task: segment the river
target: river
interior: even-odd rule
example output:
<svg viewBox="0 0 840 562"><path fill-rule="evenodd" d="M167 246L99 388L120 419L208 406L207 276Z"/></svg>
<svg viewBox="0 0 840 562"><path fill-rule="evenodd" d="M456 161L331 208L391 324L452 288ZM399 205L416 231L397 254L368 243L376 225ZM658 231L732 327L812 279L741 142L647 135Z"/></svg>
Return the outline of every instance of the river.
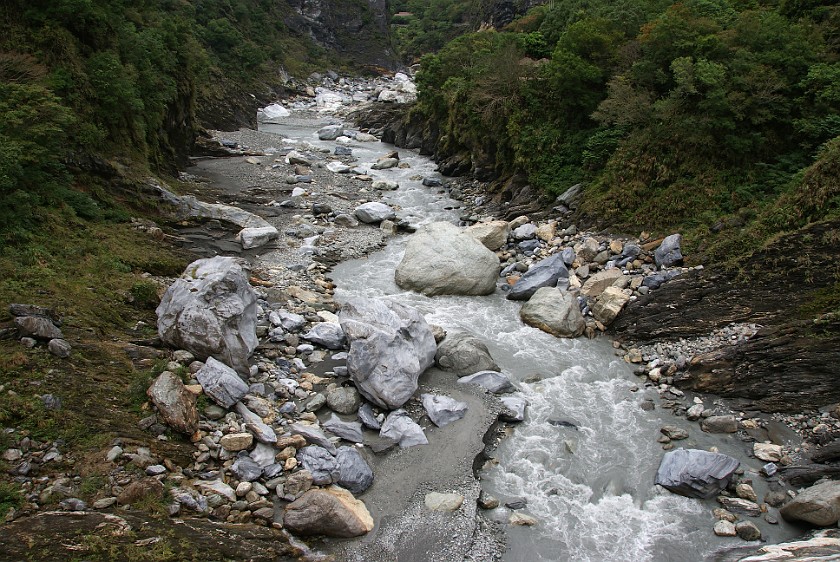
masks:
<svg viewBox="0 0 840 562"><path fill-rule="evenodd" d="M656 388L644 385L616 355L609 339L559 339L521 323L518 312L521 304L506 300L500 290L486 297L428 297L398 288L394 281L394 271L401 258L408 236L393 236L386 248L365 258L336 265L331 275L337 285L336 301L355 295L394 300L418 308L430 323L452 330L465 330L483 339L502 370L518 383L518 393L529 401L527 416L492 453L494 459L480 471L482 489L503 501L526 500L522 511L538 519L534 527L507 526L506 561L689 561L712 560L723 550L745 544L740 539L716 537L713 532L715 500L701 501L677 496L652 484L664 450L657 441L662 425L673 424L688 430L691 437L677 444L686 448L716 449L739 458L745 471L756 473L753 483L761 499L765 489L757 472L763 462L745 457L749 446L734 435L707 435L699 427L660 408ZM449 199L444 189L423 187L418 177L436 176L434 162L412 151L400 149L401 160L411 168L369 172L376 177L397 181L401 188L384 196L384 201L400 209L399 214L418 226L433 221L459 222L458 202ZM261 130L331 148L336 142L318 141L314 132L328 117L290 120L288 124L261 126ZM353 153L364 168L395 147L378 143L352 143ZM752 518L770 543L794 537L799 531L783 523L774 525ZM512 511L504 507L484 513L490 519L505 522ZM641 407L646 399L658 403L652 412Z"/></svg>

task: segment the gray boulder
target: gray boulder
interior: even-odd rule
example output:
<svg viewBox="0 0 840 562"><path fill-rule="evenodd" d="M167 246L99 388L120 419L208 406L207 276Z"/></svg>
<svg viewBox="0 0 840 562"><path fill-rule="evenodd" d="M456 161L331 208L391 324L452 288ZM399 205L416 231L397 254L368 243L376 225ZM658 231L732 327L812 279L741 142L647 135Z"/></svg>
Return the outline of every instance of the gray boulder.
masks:
<svg viewBox="0 0 840 562"><path fill-rule="evenodd" d="M507 295L509 300L528 300L540 287L551 287L568 288L569 273L561 253L557 253L535 264L526 272L520 278L511 288Z"/></svg>
<svg viewBox="0 0 840 562"><path fill-rule="evenodd" d="M155 380L149 388L147 394L158 410L165 423L177 431L190 436L198 430L199 415L196 407L196 396L187 390L181 379L169 371L163 371Z"/></svg>
<svg viewBox="0 0 840 562"><path fill-rule="evenodd" d="M424 408L431 421L438 427L443 427L464 417L468 409L467 404L456 400L448 396L431 394L421 394L421 400Z"/></svg>
<svg viewBox="0 0 840 562"><path fill-rule="evenodd" d="M688 497L706 499L716 495L727 486L732 475L738 469L739 461L727 455L694 449L680 449L665 453L656 475L655 483L664 487L672 492Z"/></svg>
<svg viewBox="0 0 840 562"><path fill-rule="evenodd" d="M520 422L525 420L525 412L528 402L525 398L510 395L500 397L500 400L505 408L500 414L499 416L503 421L512 422Z"/></svg>
<svg viewBox="0 0 840 562"><path fill-rule="evenodd" d="M415 422L411 418L405 410L401 409L397 409L390 413L382 425L380 432L381 437L389 439L394 442L398 443L400 447L407 448L412 446L429 444L422 428Z"/></svg>
<svg viewBox="0 0 840 562"><path fill-rule="evenodd" d="M457 383L468 384L478 384L490 392L497 394L501 394L514 391L515 387L507 376L499 372L487 370L479 372L459 379Z"/></svg>
<svg viewBox="0 0 840 562"><path fill-rule="evenodd" d="M654 256L657 266L662 267L670 267L676 265L681 265L683 261L683 257L681 253L681 242L682 238L681 234L672 234L664 239L658 248L654 251Z"/></svg>
<svg viewBox="0 0 840 562"><path fill-rule="evenodd" d="M248 281L248 277L235 257L215 257L195 261L188 266L184 274L168 288L156 310L158 318L158 332L163 341L173 347L190 351L201 360L212 357L226 364L245 375L249 372L248 359L257 345L256 326L257 315L256 296Z"/></svg>
<svg viewBox="0 0 840 562"><path fill-rule="evenodd" d="M49 340L55 338L61 339L63 336L61 331L49 318L38 316L19 316L14 318L14 323L17 328L19 333L19 337L30 337L42 340Z"/></svg>
<svg viewBox="0 0 840 562"><path fill-rule="evenodd" d="M377 406L388 409L400 408L416 391L418 377L433 364L436 348L434 337L431 330L423 317L417 310L389 301L360 298L350 298L342 307L339 314L340 324L350 344L347 360L347 371L360 393Z"/></svg>
<svg viewBox="0 0 840 562"><path fill-rule="evenodd" d="M326 450L331 454L336 454L336 448L321 430L316 427L297 423L289 425L289 430L292 435L301 435L307 442L315 444Z"/></svg>
<svg viewBox="0 0 840 562"><path fill-rule="evenodd" d="M340 325L330 322L319 322L312 327L309 332L300 336L304 339L313 343L318 344L332 350L342 349L345 345L346 339Z"/></svg>
<svg viewBox="0 0 840 562"><path fill-rule="evenodd" d="M441 295L487 295L494 291L500 268L498 257L475 238L456 226L448 223L438 222L425 226L410 238L403 258L395 272L396 283L402 288L417 291L428 296Z"/></svg>
<svg viewBox="0 0 840 562"><path fill-rule="evenodd" d="M372 170L384 170L394 168L399 165L400 161L396 158L382 158L370 166Z"/></svg>
<svg viewBox="0 0 840 562"><path fill-rule="evenodd" d="M312 445L302 448L297 452L296 457L298 463L311 473L313 483L317 485L328 485L336 481L339 477L340 473L337 460L328 450L316 445Z"/></svg>
<svg viewBox="0 0 840 562"><path fill-rule="evenodd" d="M835 526L840 518L840 481L827 481L816 485L807 489L781 508L780 512L783 518L789 521L802 521L822 527Z"/></svg>
<svg viewBox="0 0 840 562"><path fill-rule="evenodd" d="M339 467L339 475L336 483L354 494L360 494L367 490L372 484L374 480L374 476L373 471L355 447L339 447L336 457Z"/></svg>
<svg viewBox="0 0 840 562"><path fill-rule="evenodd" d="M571 293L552 287L541 287L533 295L520 309L520 317L525 323L558 337L578 337L584 332L586 325L577 300Z"/></svg>
<svg viewBox="0 0 840 562"><path fill-rule="evenodd" d="M306 319L301 315L281 310L282 311L277 312L278 324L285 330L289 332L296 332L302 329L306 323Z"/></svg>
<svg viewBox="0 0 840 562"><path fill-rule="evenodd" d="M350 422L344 421L334 414L322 424L324 428L333 434L341 438L354 443L363 443L364 439L362 431L362 424L359 422Z"/></svg>
<svg viewBox="0 0 840 562"><path fill-rule="evenodd" d="M722 415L720 416L711 416L702 420L701 421L701 429L706 432L711 433L735 433L738 429L738 421L734 415Z"/></svg>
<svg viewBox="0 0 840 562"><path fill-rule="evenodd" d="M385 220L392 220L396 218L396 213L391 207L383 203L377 202L369 202L361 205L355 209L354 214L357 219L362 222L368 224L379 223Z"/></svg>
<svg viewBox="0 0 840 562"><path fill-rule="evenodd" d="M50 353L60 358L67 358L70 356L72 348L70 344L65 340L60 338L56 338L49 341L47 346Z"/></svg>
<svg viewBox="0 0 840 562"><path fill-rule="evenodd" d="M498 366L491 356L487 346L479 339L471 334L464 332L448 332L445 338L438 347L435 357L436 364L443 370L455 373L460 376L470 374L484 370L499 370Z"/></svg>
<svg viewBox="0 0 840 562"><path fill-rule="evenodd" d="M340 125L329 125L320 129L317 133L320 140L325 140L330 141L336 139L344 134L344 128Z"/></svg>
<svg viewBox="0 0 840 562"><path fill-rule="evenodd" d="M240 454L240 455L233 464L230 469L240 481L252 482L257 480L262 476L263 468L247 454Z"/></svg>
<svg viewBox="0 0 840 562"><path fill-rule="evenodd" d="M222 407L229 409L246 395L248 391L248 386L233 369L210 356L205 363L195 375L205 394Z"/></svg>

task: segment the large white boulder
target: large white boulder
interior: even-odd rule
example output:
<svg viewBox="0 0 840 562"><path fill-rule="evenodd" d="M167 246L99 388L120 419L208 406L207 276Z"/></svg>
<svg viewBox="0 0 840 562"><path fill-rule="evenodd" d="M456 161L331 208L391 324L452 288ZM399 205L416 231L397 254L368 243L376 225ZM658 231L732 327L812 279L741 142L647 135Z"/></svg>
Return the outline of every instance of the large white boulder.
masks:
<svg viewBox="0 0 840 562"><path fill-rule="evenodd" d="M500 269L498 257L475 238L463 230L449 223L437 222L426 226L411 237L407 245L404 257L396 269L395 276L396 283L402 288L417 291L429 296L438 295L486 295L494 292Z"/></svg>
<svg viewBox="0 0 840 562"><path fill-rule="evenodd" d="M258 343L256 332L257 311L256 296L237 257L216 257L197 260L189 265L182 276L168 288L156 310L158 318L158 333L165 343L176 348L188 350L201 360L213 357L242 374L249 373L248 359Z"/></svg>

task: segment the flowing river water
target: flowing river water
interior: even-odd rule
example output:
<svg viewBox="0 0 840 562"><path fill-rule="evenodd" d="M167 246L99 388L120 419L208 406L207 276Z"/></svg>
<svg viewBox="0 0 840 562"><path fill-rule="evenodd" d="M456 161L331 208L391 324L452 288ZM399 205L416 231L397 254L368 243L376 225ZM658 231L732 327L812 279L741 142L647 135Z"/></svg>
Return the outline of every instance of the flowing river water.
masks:
<svg viewBox="0 0 840 562"><path fill-rule="evenodd" d="M659 400L655 388L645 387L623 360L616 356L608 338L559 339L522 323L518 314L521 304L506 300L500 290L486 297L428 297L398 288L393 273L403 254L407 236L392 237L386 248L365 258L336 265L331 275L337 285L336 301L355 295L394 300L418 308L429 322L451 330L469 331L484 341L502 370L518 383L518 393L529 401L527 416L492 453L494 459L479 472L483 489L504 502L521 499L528 503L522 510L539 521L534 527L508 526L505 560L521 562L552 561L689 561L714 560L720 551L744 544L740 539L717 537L712 533L714 500L702 501L680 497L655 486L654 477L663 454L659 429L667 423L688 429L690 438L676 444L687 448L716 449L740 459L761 498L765 489L757 473L762 462L746 458L747 445L733 435L705 435L697 426L660 408L648 412L640 406L647 399ZM458 204L441 189L424 187L416 177L437 176L434 162L412 151L400 149L401 160L411 168L369 172L376 177L397 181L401 188L385 195L384 201L400 209L398 214L417 225L438 221L458 222ZM261 130L332 149L337 143L318 141L315 132L328 118L294 119L283 125L262 125ZM351 143L360 167L368 168L376 159L394 148L380 143ZM773 526L755 518L768 542L778 542L795 536L798 531L782 523ZM512 511L504 507L485 513L488 518L505 522Z"/></svg>

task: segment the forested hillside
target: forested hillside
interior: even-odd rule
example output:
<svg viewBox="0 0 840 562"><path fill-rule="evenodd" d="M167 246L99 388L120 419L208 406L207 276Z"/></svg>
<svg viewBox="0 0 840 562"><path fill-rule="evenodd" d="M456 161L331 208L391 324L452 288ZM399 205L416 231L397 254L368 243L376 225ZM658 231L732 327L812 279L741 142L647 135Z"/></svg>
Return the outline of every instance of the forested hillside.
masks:
<svg viewBox="0 0 840 562"><path fill-rule="evenodd" d="M439 129L438 155L466 161L475 170L491 169L498 178L520 175L543 192L558 194L577 183L585 183L584 211L617 227L684 230L695 248L701 245L707 256L726 258L774 234L837 215L840 204L840 61L840 9L831 2L731 2L723 0L688 0L681 2L560 0L534 9L501 31L483 31L460 36L435 54L424 56L418 80L420 102L412 114Z"/></svg>
<svg viewBox="0 0 840 562"><path fill-rule="evenodd" d="M44 219L44 208L87 219L101 218L111 205L111 196L88 179L79 181L80 173L108 174L116 159L129 169L171 171L184 159L200 123L211 126L232 125L253 115L253 95L274 99L288 76L305 77L315 69L388 64L387 15L364 0L336 0L325 5L315 21L295 11L291 3L261 0L141 1L72 0L32 1L9 0L0 7L0 154L0 236L7 245L25 241ZM384 20L377 31L376 18Z"/></svg>

